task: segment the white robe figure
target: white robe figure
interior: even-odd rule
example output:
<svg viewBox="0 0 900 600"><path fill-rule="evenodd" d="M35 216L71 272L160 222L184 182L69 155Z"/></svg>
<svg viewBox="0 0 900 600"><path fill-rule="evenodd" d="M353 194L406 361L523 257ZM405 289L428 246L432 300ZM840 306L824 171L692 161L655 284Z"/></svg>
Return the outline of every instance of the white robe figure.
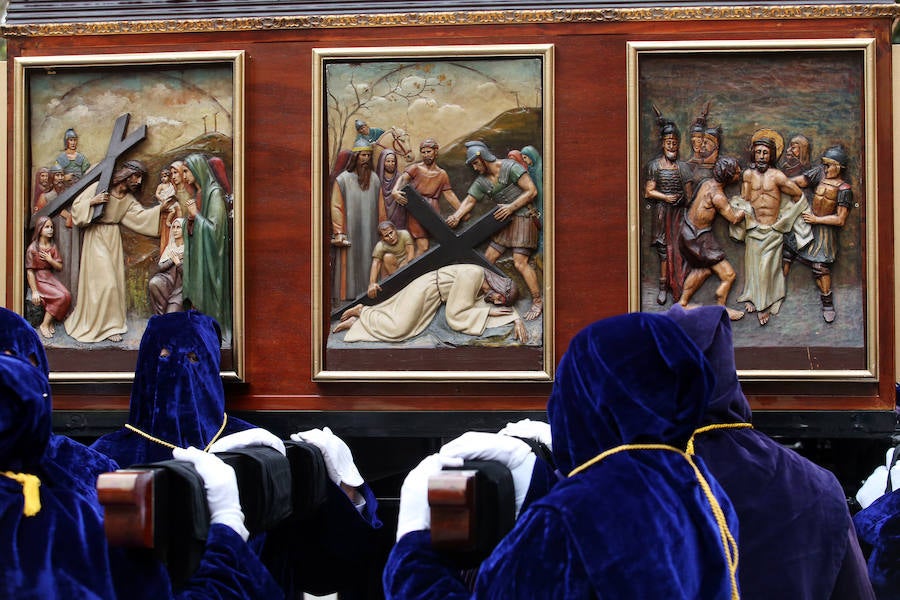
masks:
<svg viewBox="0 0 900 600"><path fill-rule="evenodd" d="M126 317L127 304L123 247L120 225L141 234L153 237L159 237L159 225L160 205L145 209L129 192L119 199L111 193L100 218L93 223L89 222L94 208L89 203L96 194L96 183L86 189L72 204L73 223L84 231L79 274L77 302L73 310L64 323L67 334L80 342L98 342L115 335L121 335L127 332Z"/></svg>
<svg viewBox="0 0 900 600"><path fill-rule="evenodd" d="M490 316L489 312L495 305L484 302L481 286L484 280L483 267L467 264L446 266L420 276L392 297L376 305L362 308L359 317L347 332L344 342L369 341L400 341L412 338L422 332L431 322L443 302L447 305L445 311L448 326L453 330L475 336L482 335L486 328L498 327L512 322L519 318L514 309L509 315Z"/></svg>

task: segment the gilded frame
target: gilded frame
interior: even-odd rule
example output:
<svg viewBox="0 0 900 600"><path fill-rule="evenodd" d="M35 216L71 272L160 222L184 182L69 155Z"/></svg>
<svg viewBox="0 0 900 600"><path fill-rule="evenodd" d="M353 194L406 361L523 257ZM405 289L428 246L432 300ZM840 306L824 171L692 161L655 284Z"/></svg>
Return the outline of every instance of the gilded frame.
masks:
<svg viewBox="0 0 900 600"><path fill-rule="evenodd" d="M778 153L801 133L810 143L812 168L819 164L822 153L835 145L844 145L849 158L845 172L854 199L847 220L837 233L838 254L831 267L832 292L838 315L833 323L824 322L820 291L810 268L795 261L789 269L782 308L762 327L753 312L733 322L737 371L744 380L878 381L878 247L877 242L878 194L876 170L875 39L852 39L685 41L628 42L629 310L661 311L672 304L671 294L663 307L656 302L660 262L651 245L652 203L644 197L650 162L659 156L660 145L654 105L681 130L681 161L692 152L689 129L709 102L707 126L722 125L720 156L738 158L742 172L737 182L723 187L730 204L741 195L741 180L751 164L749 146L754 134L781 137ZM737 274L726 305L744 311L746 302L737 299L743 293L745 246L730 237L726 221L718 214L711 230ZM690 301L704 305L717 302L713 290L720 284L714 272ZM786 215L784 200L778 215Z"/></svg>
<svg viewBox="0 0 900 600"><path fill-rule="evenodd" d="M312 375L314 381L498 381L541 382L552 381L554 349L553 240L553 46L549 44L510 45L361 48L322 48L313 50L312 239ZM398 172L412 162L420 160L419 145L423 138L436 137L441 141L437 164L447 170L455 194L462 200L476 175L465 163L465 141L477 137L487 142L500 160L524 143L539 148L542 161L541 244L529 263L539 272L539 288L543 298L543 314L533 321L527 321L528 343L511 342L512 330L492 329L490 340L480 345L478 340L489 338L456 333L451 342L422 342L436 322L446 323L441 306L429 329L406 342L364 342L354 347L333 334L338 312L350 302L331 290L333 267L340 259L340 250L332 250L331 208L334 185L331 171L340 150L352 144L356 119L371 120L374 126L407 134L406 143L415 155L413 161L398 160ZM421 81L423 93L402 99L412 103L421 98L427 110L458 109L461 115L452 123L416 118L407 110L405 119L380 125L378 114L359 105L350 105L334 91L350 84L355 90L369 72L396 83ZM489 101L461 100L462 107L440 93L450 87L467 88L483 83L495 96ZM530 297L524 289L517 307L521 316L528 310ZM508 251L497 262L508 274L512 269ZM477 203L471 222L492 212ZM469 131L453 128L467 115L472 120ZM523 125L507 120L515 109L521 111ZM445 201L441 201L443 219L453 210ZM400 368L385 368L385 359L391 359ZM470 224L453 230L461 238ZM356 68L357 79L341 80ZM489 240L471 246L480 252ZM515 67L521 67L522 76L513 77ZM522 89L531 89L531 98L522 95ZM486 128L493 121L493 133Z"/></svg>
<svg viewBox="0 0 900 600"><path fill-rule="evenodd" d="M33 219L39 168L55 164L68 128L76 129L79 147L92 165L82 178L105 182L103 171L118 169L124 160L140 159L149 171L136 198L143 206L152 206L161 174L173 162L194 153L219 158L216 178L221 184L229 217L231 291L224 298L231 303L231 323L223 326L222 376L231 380L243 380L245 367L243 223L244 145L244 51L187 52L20 57L14 58L14 151L11 219L12 261L12 308L26 317L26 294L30 292L24 261ZM157 239L121 228L126 266L127 330L122 341L81 342L68 337L64 323L55 321L54 337L44 340L51 368L51 382L106 382L131 381L140 338L153 309L145 292L162 250ZM49 206L55 220L60 211ZM169 93L169 103L159 101ZM160 217L160 232L165 227Z"/></svg>

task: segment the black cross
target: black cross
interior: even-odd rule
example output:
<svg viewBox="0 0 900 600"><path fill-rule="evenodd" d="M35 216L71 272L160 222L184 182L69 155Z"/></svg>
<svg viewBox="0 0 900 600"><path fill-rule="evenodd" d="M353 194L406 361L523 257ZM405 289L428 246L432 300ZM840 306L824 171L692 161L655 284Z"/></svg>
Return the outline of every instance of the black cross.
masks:
<svg viewBox="0 0 900 600"><path fill-rule="evenodd" d="M476 264L489 269L503 276L507 276L497 266L491 263L475 247L495 233L508 225L510 218L498 220L493 216L496 209L482 216L473 224L465 230L458 234L451 229L440 216L411 185L407 185L403 191L407 199L406 211L413 215L439 245L430 247L427 251L389 276L379 283L381 290L374 300L365 293L361 294L351 302L332 312L332 318L337 318L346 310L359 304L371 305L384 301L403 289L416 278L426 273L450 264Z"/></svg>
<svg viewBox="0 0 900 600"><path fill-rule="evenodd" d="M99 181L97 188L98 193L108 191L114 174L116 161L123 154L145 139L147 135L147 126L143 125L126 138L125 134L131 115L127 113L120 116L116 121L110 139L106 156L103 160L92 168L79 180L60 194L31 217L30 226L34 227L38 219L43 216L53 216L68 205L79 194L95 181ZM97 220L103 214L104 204L94 205L91 221Z"/></svg>

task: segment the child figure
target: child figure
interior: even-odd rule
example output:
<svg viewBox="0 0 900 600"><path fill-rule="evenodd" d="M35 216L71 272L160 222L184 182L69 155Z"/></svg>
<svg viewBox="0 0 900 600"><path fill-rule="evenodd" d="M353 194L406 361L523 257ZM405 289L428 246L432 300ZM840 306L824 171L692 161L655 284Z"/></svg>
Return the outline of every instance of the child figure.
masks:
<svg viewBox="0 0 900 600"><path fill-rule="evenodd" d="M45 216L38 219L31 242L27 249L25 258L27 279L31 292L31 302L36 306L43 304L45 312L39 331L44 338L52 338L55 333L54 320L62 322L68 314L71 304L71 293L53 274L53 270L61 271L63 266L59 250L53 241L54 231L53 224L49 217Z"/></svg>
<svg viewBox="0 0 900 600"><path fill-rule="evenodd" d="M161 212L160 217L160 253L163 254L170 242L169 233L174 219L182 216L179 202L174 202L166 212ZM155 197L161 204L165 204L170 198L177 197L176 189L174 184L171 180L171 175L170 168L166 167L160 171L160 182L157 187L155 193Z"/></svg>
<svg viewBox="0 0 900 600"><path fill-rule="evenodd" d="M160 182L157 187L155 193L155 197L160 201L158 202L163 203L171 197L176 195L174 184L170 180L170 172L168 166L160 171Z"/></svg>

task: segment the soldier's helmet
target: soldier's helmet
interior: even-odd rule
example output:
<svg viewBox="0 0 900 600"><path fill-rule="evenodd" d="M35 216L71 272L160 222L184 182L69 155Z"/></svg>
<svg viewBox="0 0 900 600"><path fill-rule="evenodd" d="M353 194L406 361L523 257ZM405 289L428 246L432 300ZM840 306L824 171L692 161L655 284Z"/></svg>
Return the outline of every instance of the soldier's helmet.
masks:
<svg viewBox="0 0 900 600"><path fill-rule="evenodd" d="M832 161L840 165L843 170L847 167L848 160L848 156L845 149L839 145L830 147L823 152L822 157L823 162Z"/></svg>
<svg viewBox="0 0 900 600"><path fill-rule="evenodd" d="M487 162L492 162L496 160L496 157L484 143L479 141L469 141L465 143L466 149L466 164L471 165L476 158L481 158Z"/></svg>

